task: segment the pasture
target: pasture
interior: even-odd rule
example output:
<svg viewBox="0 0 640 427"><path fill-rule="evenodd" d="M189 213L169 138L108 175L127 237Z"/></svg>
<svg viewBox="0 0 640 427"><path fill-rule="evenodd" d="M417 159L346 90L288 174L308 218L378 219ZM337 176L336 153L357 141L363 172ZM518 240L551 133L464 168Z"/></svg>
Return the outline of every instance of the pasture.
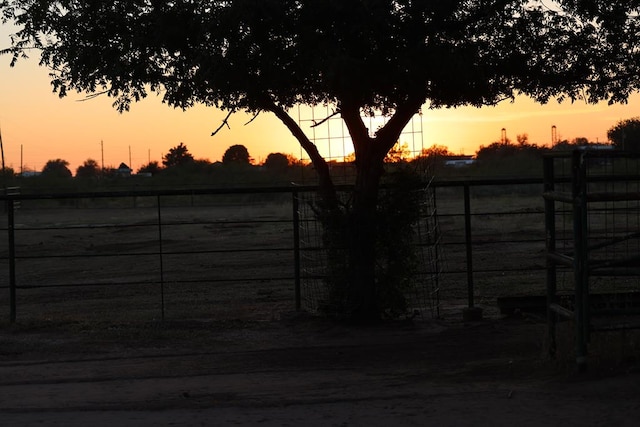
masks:
<svg viewBox="0 0 640 427"><path fill-rule="evenodd" d="M417 319L366 327L347 326L295 311L294 218L290 194L247 194L162 197L146 196L95 199L23 200L14 214L18 322L9 325L8 242L2 238L0 314L0 410L7 425L211 425L426 425L497 425L592 421L622 425L640 415L638 374L628 362L637 357L636 336L609 335L600 348L615 348L613 362L607 350L597 357L590 376L574 377L570 325L559 326L565 337L555 362L545 358L545 323L539 315L505 318L497 310L496 297L507 295L545 294L543 201L536 184L503 188L477 187L471 188L471 252L475 304L485 309L484 321L464 324L461 309L467 305L469 275L462 187L436 189L441 263L438 313L422 313ZM302 301L306 291L302 277Z"/></svg>
<svg viewBox="0 0 640 427"><path fill-rule="evenodd" d="M23 200L15 213L15 265L18 319L30 320L150 321L154 320L219 319L272 320L282 312L295 310L296 275L295 266L294 216L290 194L256 194L235 195L167 196L159 201L153 196L59 200ZM544 293L544 249L543 200L536 191L527 186L504 193L473 188L470 213L471 241L465 236L465 214L461 188L439 188L436 199L437 229L438 308L421 314L424 318L438 317L467 303L469 272L473 273L475 303L494 315L497 296ZM302 306L311 289L305 288L304 255L299 278ZM8 317L8 290L0 298L0 319ZM3 238L0 250L1 263L8 265L8 242ZM298 219L303 226L316 220L307 214ZM8 275L0 277L1 288L8 289ZM306 256L319 249L315 248L302 248Z"/></svg>

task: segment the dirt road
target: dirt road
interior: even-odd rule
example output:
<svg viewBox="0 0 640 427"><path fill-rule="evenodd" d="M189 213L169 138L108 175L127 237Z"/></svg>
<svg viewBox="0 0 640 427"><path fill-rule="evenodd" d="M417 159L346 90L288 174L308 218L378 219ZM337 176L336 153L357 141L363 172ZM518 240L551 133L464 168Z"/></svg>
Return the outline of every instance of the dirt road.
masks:
<svg viewBox="0 0 640 427"><path fill-rule="evenodd" d="M487 320L472 324L436 321L391 324L365 328L340 325L315 319L294 320L226 325L199 323L160 325L140 332L140 325L101 326L55 325L3 326L0 330L0 410L3 426L183 426L238 425L289 426L488 425L549 426L594 425L636 425L640 414L640 373L633 365L597 366L585 375L574 374L570 361L550 362L543 359L544 325L522 319Z"/></svg>

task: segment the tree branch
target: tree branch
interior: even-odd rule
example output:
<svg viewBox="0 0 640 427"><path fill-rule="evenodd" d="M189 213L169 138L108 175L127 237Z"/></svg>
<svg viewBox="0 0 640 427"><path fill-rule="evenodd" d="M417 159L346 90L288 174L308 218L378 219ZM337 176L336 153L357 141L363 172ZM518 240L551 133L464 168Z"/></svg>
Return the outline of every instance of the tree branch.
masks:
<svg viewBox="0 0 640 427"><path fill-rule="evenodd" d="M319 126L326 122L333 117L341 113L339 109L337 110L335 110L332 114L318 122L317 123L314 119L313 123L312 128Z"/></svg>
<svg viewBox="0 0 640 427"><path fill-rule="evenodd" d="M228 123L228 120L230 117L234 112L234 110L230 110L227 115L223 120L220 126L213 132L212 132L211 136L215 136L225 125L230 129L230 127Z"/></svg>
<svg viewBox="0 0 640 427"><path fill-rule="evenodd" d="M244 124L245 126L250 124L251 123L257 118L260 113L261 112L256 112L252 118L247 122Z"/></svg>
<svg viewBox="0 0 640 427"><path fill-rule="evenodd" d="M425 101L425 96L417 95L413 95L405 102L399 105L394 113L386 124L376 132L375 140L379 142L379 155L385 155L393 147L403 130L414 115L418 112Z"/></svg>
<svg viewBox="0 0 640 427"><path fill-rule="evenodd" d="M265 109L274 113L289 130L309 156L318 174L319 179L320 195L326 205L325 207L332 210L337 209L339 205L335 188L329 169L328 164L319 152L316 145L310 140L297 123L284 109L273 101L270 97L266 96L262 103Z"/></svg>
<svg viewBox="0 0 640 427"><path fill-rule="evenodd" d="M360 106L355 103L351 103L347 101L343 101L340 105L340 112L350 134L356 155L356 160L358 159L359 153L363 150L365 145L371 142L371 139L369 135L369 131L363 122L360 110Z"/></svg>

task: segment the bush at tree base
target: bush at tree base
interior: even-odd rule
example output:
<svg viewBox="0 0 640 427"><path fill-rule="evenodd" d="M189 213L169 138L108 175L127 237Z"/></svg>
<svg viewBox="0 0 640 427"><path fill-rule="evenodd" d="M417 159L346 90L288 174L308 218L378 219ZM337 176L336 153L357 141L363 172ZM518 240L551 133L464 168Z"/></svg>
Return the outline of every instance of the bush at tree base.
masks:
<svg viewBox="0 0 640 427"><path fill-rule="evenodd" d="M421 216L421 208L426 188L426 184L418 172L407 165L394 165L395 169L389 173L379 197L375 220L375 229L370 231L376 235L375 252L375 292L380 319L397 319L409 314L407 293L413 286L418 271L419 259L418 236L416 230L416 226ZM326 299L319 309L325 313L340 318L349 319L354 308L350 306L350 290L352 285L349 281L350 261L350 250L354 243L349 241L352 235L349 231L355 219L351 205L348 201L342 204L342 210L329 212L316 204L314 211L323 228L323 243L326 259L326 269L324 281L327 292Z"/></svg>

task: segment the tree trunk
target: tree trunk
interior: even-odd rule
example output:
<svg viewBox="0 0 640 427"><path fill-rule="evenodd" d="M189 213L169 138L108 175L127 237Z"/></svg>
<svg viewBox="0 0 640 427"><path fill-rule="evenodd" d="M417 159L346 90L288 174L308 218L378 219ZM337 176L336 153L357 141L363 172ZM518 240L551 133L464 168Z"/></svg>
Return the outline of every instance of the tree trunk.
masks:
<svg viewBox="0 0 640 427"><path fill-rule="evenodd" d="M322 203L319 207L324 217L323 225L328 234L338 239L329 238L329 244L343 243L346 252L334 252L347 259L334 260L341 266L345 266L345 270L336 269L347 276L334 282L347 289L340 289L339 294L344 296L346 315L353 321L360 323L369 323L380 319L380 308L376 277L376 247L378 243L378 193L386 155L396 142L402 130L424 101L424 95L417 94L398 107L396 112L382 128L377 131L375 137L371 137L361 117L361 105L343 100L339 105L341 115L350 133L355 149L357 174L351 208L344 211L339 202L327 163L319 153L315 145L286 111L267 97L265 101L265 108L274 113L289 129L309 155L315 167L319 177L320 198Z"/></svg>
<svg viewBox="0 0 640 427"><path fill-rule="evenodd" d="M377 212L379 183L383 172L383 162L384 156L377 155L372 144L368 144L360 152L360 157L357 164L357 174L353 197L353 203L347 224L349 228L346 233L348 258L347 263L348 280L347 301L348 314L351 320L360 323L374 322L380 318L376 278Z"/></svg>

